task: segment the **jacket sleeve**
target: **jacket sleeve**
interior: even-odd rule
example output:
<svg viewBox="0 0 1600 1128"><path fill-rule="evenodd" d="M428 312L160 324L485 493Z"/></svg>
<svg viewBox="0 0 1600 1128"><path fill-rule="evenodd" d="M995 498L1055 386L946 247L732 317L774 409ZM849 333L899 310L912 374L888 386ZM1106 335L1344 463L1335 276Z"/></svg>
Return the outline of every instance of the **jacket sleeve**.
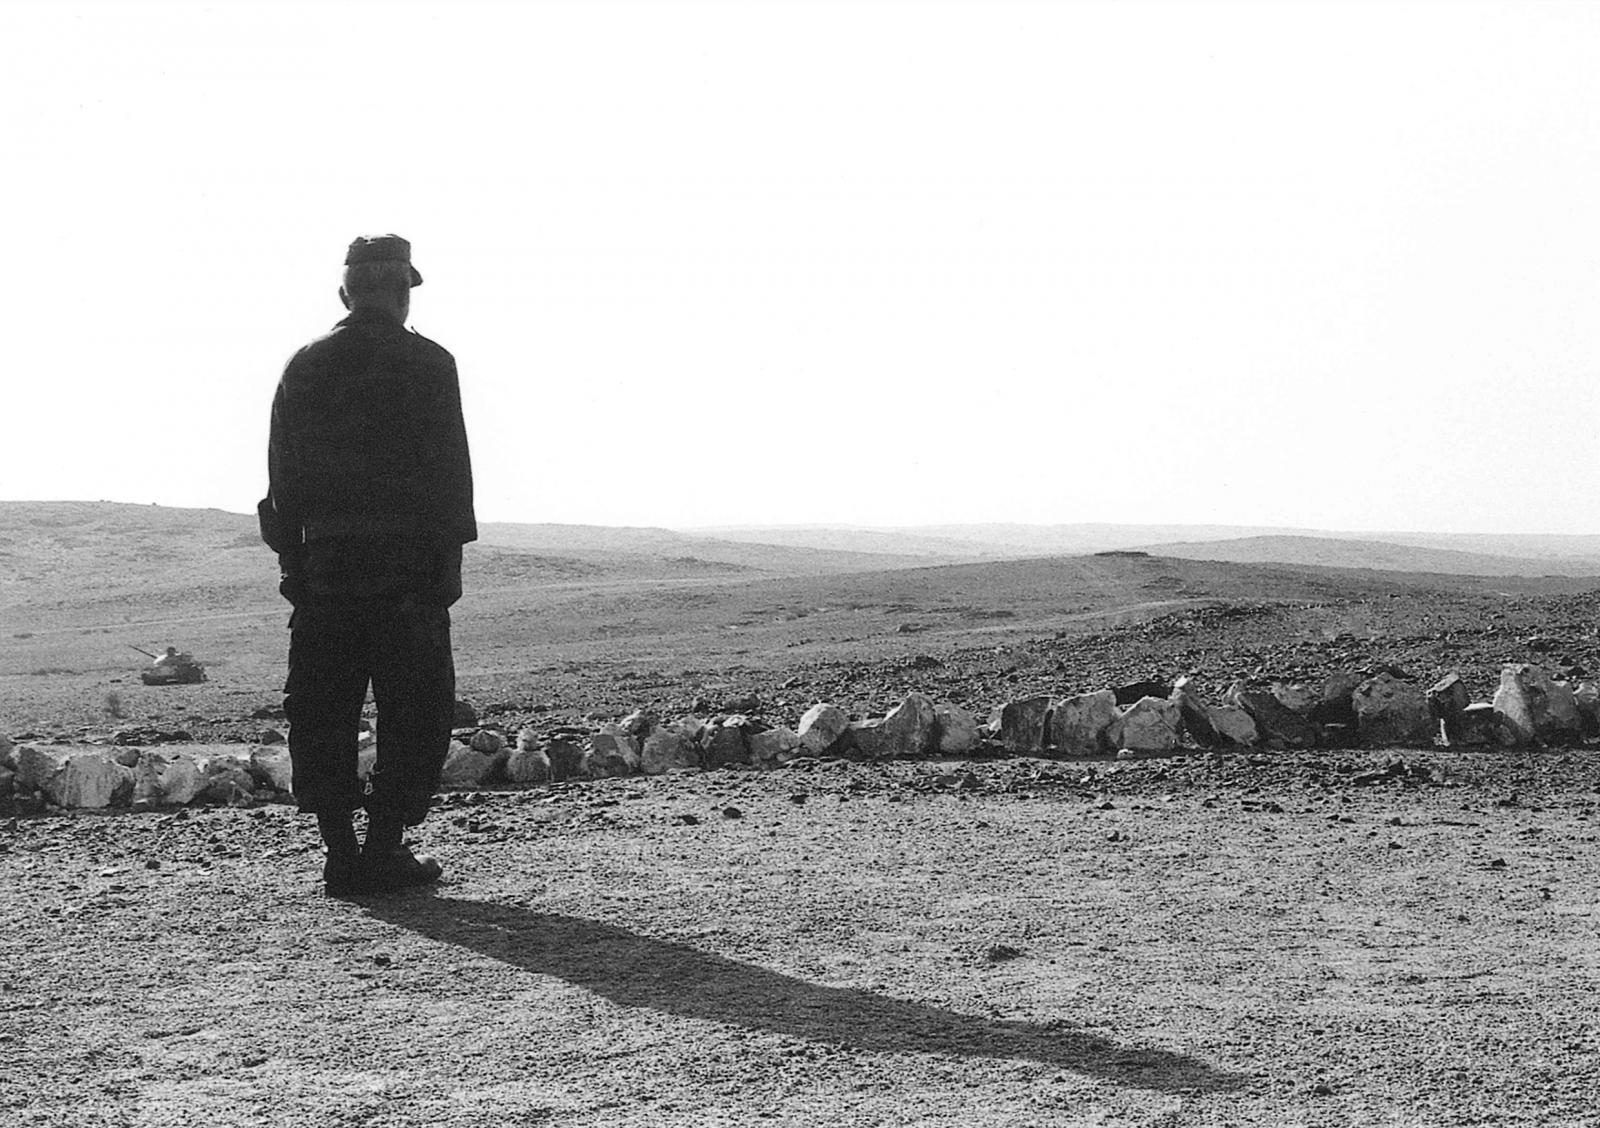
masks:
<svg viewBox="0 0 1600 1128"><path fill-rule="evenodd" d="M439 436L442 473L441 478L443 510L449 514L452 538L459 544L476 540L478 535L475 517L471 463L460 395L459 379L454 359L447 351L440 349L445 363L438 407L440 424Z"/></svg>
<svg viewBox="0 0 1600 1128"><path fill-rule="evenodd" d="M268 449L268 493L258 504L258 518L262 540L280 556L303 542L302 521L294 476L293 436L289 422L284 381L280 383L274 397L271 415Z"/></svg>
<svg viewBox="0 0 1600 1128"><path fill-rule="evenodd" d="M457 544L439 548L436 560L436 569L429 595L430 601L444 607L450 607L461 598L463 593L462 574L463 558L462 545Z"/></svg>
<svg viewBox="0 0 1600 1128"><path fill-rule="evenodd" d="M303 521L297 500L298 490L295 482L292 433L287 416L285 385L281 380L273 401L268 446L268 494L258 502L258 522L262 539L278 556L280 568L280 592L288 601L297 602L303 592L304 571Z"/></svg>

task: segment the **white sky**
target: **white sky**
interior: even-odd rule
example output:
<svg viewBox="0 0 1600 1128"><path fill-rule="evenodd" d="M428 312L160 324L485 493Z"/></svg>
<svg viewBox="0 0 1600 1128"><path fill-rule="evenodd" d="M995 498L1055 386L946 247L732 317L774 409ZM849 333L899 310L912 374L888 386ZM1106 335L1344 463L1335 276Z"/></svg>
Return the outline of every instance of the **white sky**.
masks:
<svg viewBox="0 0 1600 1128"><path fill-rule="evenodd" d="M412 323L458 356L482 519L628 524L1168 521L1402 530L1594 532L1600 529L1600 65L1600 5L1519 3L837 4L0 6L0 195L8 220L0 254L5 362L0 497L108 499L249 511L264 489L268 405L284 360L343 314L335 292L345 244L357 233L401 232L428 282L413 295Z"/></svg>

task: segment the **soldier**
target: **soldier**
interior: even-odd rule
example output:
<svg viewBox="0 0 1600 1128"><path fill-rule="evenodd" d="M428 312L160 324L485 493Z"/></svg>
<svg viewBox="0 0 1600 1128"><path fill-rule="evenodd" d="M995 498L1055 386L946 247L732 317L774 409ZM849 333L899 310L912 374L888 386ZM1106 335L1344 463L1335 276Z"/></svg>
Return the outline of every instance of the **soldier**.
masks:
<svg viewBox="0 0 1600 1128"><path fill-rule="evenodd" d="M349 247L339 296L350 313L328 334L301 348L288 362L274 397L268 455L269 491L259 508L263 540L280 556L281 591L293 604L285 703L295 794L301 810L315 815L327 850L323 884L330 895L389 892L437 880L442 870L436 859L412 853L402 839L427 814L449 744L456 695L448 609L461 595L462 544L477 539L469 455L454 359L443 347L405 328L412 288L422 283L406 240L394 235L357 238ZM369 683L378 709L377 763L365 791L357 774L358 726ZM358 842L352 813L364 806L368 816L365 842Z"/></svg>

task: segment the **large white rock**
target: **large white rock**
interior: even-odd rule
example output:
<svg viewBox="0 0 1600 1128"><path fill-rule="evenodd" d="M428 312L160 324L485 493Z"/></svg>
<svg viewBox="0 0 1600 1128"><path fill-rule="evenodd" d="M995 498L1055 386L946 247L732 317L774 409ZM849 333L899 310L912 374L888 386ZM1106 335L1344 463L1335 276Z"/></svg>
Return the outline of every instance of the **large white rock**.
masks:
<svg viewBox="0 0 1600 1128"><path fill-rule="evenodd" d="M1108 689L1055 700L1050 723L1050 742L1056 751L1072 756L1093 756L1109 751L1108 733L1120 715L1114 692Z"/></svg>
<svg viewBox="0 0 1600 1128"><path fill-rule="evenodd" d="M794 731L786 726L779 726L766 731L749 735L748 740L752 762L761 765L776 765L786 763L796 758L801 748L800 736Z"/></svg>
<svg viewBox="0 0 1600 1128"><path fill-rule="evenodd" d="M941 702L935 708L938 735L937 750L941 753L949 755L965 755L976 749L980 744L981 736L976 719L971 712L953 703Z"/></svg>
<svg viewBox="0 0 1600 1128"><path fill-rule="evenodd" d="M63 771L73 751L72 746L25 743L16 749L16 773L15 786L20 791L29 791L42 789L45 783Z"/></svg>
<svg viewBox="0 0 1600 1128"><path fill-rule="evenodd" d="M751 762L748 738L755 727L743 714L726 717L719 725L710 725L703 731L700 746L702 763L707 769L736 764L747 764Z"/></svg>
<svg viewBox="0 0 1600 1128"><path fill-rule="evenodd" d="M506 775L511 782L521 785L528 785L548 782L551 777L551 764L547 753L536 744L519 740L519 747L509 754L505 767Z"/></svg>
<svg viewBox="0 0 1600 1128"><path fill-rule="evenodd" d="M1251 747L1259 743L1260 737L1258 728L1252 716L1242 708L1232 705L1206 705L1206 714L1213 731L1222 742L1243 747Z"/></svg>
<svg viewBox="0 0 1600 1128"><path fill-rule="evenodd" d="M1236 682L1225 695L1226 704L1244 709L1252 717L1260 740L1270 747L1282 749L1300 749L1316 747L1320 734L1317 726L1307 718L1284 705L1270 692L1252 689L1242 682Z"/></svg>
<svg viewBox="0 0 1600 1128"><path fill-rule="evenodd" d="M1352 699L1355 690L1365 679L1363 675L1348 671L1336 671L1323 680L1320 688L1318 701L1311 711L1310 719L1320 724L1356 724L1356 719Z"/></svg>
<svg viewBox="0 0 1600 1128"><path fill-rule="evenodd" d="M133 793L133 771L114 760L114 750L70 744L23 744L16 753L16 790L40 790L53 805L94 810L125 800Z"/></svg>
<svg viewBox="0 0 1600 1128"><path fill-rule="evenodd" d="M180 751L168 751L152 748L143 751L133 770L134 778L133 801L137 803L182 805L191 802L206 788L208 780L205 771L205 764L191 753Z"/></svg>
<svg viewBox="0 0 1600 1128"><path fill-rule="evenodd" d="M554 738L544 744L543 749L551 764L551 777L554 782L569 780L582 774L587 756L586 750L573 740L564 738Z"/></svg>
<svg viewBox="0 0 1600 1128"><path fill-rule="evenodd" d="M1118 748L1136 752L1170 752L1178 747L1181 722L1181 712L1178 702L1164 698L1144 697L1124 711L1110 727L1107 734L1112 745Z"/></svg>
<svg viewBox="0 0 1600 1128"><path fill-rule="evenodd" d="M472 789L480 787L503 762L507 758L504 751L493 753L483 752L459 741L451 740L440 780L440 788L450 790Z"/></svg>
<svg viewBox="0 0 1600 1128"><path fill-rule="evenodd" d="M287 747L283 745L263 745L252 748L249 761L251 773L260 785L280 793L292 793L292 764Z"/></svg>
<svg viewBox="0 0 1600 1128"><path fill-rule="evenodd" d="M639 755L640 768L645 774L657 775L697 769L700 765L700 751L697 744L676 727L668 725L653 729L645 739Z"/></svg>
<svg viewBox="0 0 1600 1128"><path fill-rule="evenodd" d="M61 774L43 788L52 801L65 808L98 809L108 807L117 802L126 802L131 795L133 778L131 769L99 754L92 753L73 757Z"/></svg>
<svg viewBox="0 0 1600 1128"><path fill-rule="evenodd" d="M1438 727L1426 694L1419 685L1396 678L1388 672L1382 672L1361 683L1353 693L1352 699L1362 740L1369 745L1431 746Z"/></svg>
<svg viewBox="0 0 1600 1128"><path fill-rule="evenodd" d="M631 775L641 770L640 750L637 740L618 724L608 723L592 738L590 748L584 758L584 772L594 778Z"/></svg>
<svg viewBox="0 0 1600 1128"><path fill-rule="evenodd" d="M1037 696L1008 702L992 711L989 724L990 731L1008 752L1023 754L1034 754L1042 751L1046 733L1046 723L1052 700L1048 696Z"/></svg>
<svg viewBox="0 0 1600 1128"><path fill-rule="evenodd" d="M888 743L884 736L882 728L883 722L880 717L858 721L851 721L848 730L848 746L853 757L875 760L888 755Z"/></svg>
<svg viewBox="0 0 1600 1128"><path fill-rule="evenodd" d="M224 750L205 757L203 770L205 779L201 797L207 801L224 804L246 804L253 801L257 782L251 770L250 754L235 746L231 746Z"/></svg>
<svg viewBox="0 0 1600 1128"><path fill-rule="evenodd" d="M880 755L891 757L911 757L923 755L935 749L937 739L937 721L934 703L924 695L912 693L886 715L881 726L882 748Z"/></svg>
<svg viewBox="0 0 1600 1128"><path fill-rule="evenodd" d="M1280 683L1272 684L1270 691L1280 704L1298 714L1308 717L1320 701L1320 693L1302 684Z"/></svg>
<svg viewBox="0 0 1600 1128"><path fill-rule="evenodd" d="M489 755L497 755L507 748L507 742L503 734L496 730L484 728L477 731L470 740L469 745L473 750Z"/></svg>
<svg viewBox="0 0 1600 1128"><path fill-rule="evenodd" d="M806 751L814 755L820 755L835 743L850 727L849 716L840 708L829 703L816 703L801 718L797 731L802 745Z"/></svg>
<svg viewBox="0 0 1600 1128"><path fill-rule="evenodd" d="M1502 668L1501 682L1491 703L1503 727L1517 743L1542 742L1553 746L1578 741L1582 728L1581 714L1573 691L1566 683L1553 680L1542 668L1531 664L1508 664Z"/></svg>
<svg viewBox="0 0 1600 1128"><path fill-rule="evenodd" d="M14 786L18 791L39 790L51 803L64 808L100 809L132 796L133 771L115 761L112 750L99 747L24 744L17 751L17 768Z"/></svg>

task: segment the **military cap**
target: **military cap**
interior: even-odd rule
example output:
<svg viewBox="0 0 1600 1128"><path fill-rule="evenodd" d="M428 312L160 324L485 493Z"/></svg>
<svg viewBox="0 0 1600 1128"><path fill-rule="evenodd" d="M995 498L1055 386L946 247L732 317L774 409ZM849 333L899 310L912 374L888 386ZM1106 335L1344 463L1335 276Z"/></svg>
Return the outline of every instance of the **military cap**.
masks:
<svg viewBox="0 0 1600 1128"><path fill-rule="evenodd" d="M394 234L357 237L350 245L344 262L346 266L382 261L397 261L406 263L410 268L412 286L422 285L422 276L410 263L410 241Z"/></svg>

